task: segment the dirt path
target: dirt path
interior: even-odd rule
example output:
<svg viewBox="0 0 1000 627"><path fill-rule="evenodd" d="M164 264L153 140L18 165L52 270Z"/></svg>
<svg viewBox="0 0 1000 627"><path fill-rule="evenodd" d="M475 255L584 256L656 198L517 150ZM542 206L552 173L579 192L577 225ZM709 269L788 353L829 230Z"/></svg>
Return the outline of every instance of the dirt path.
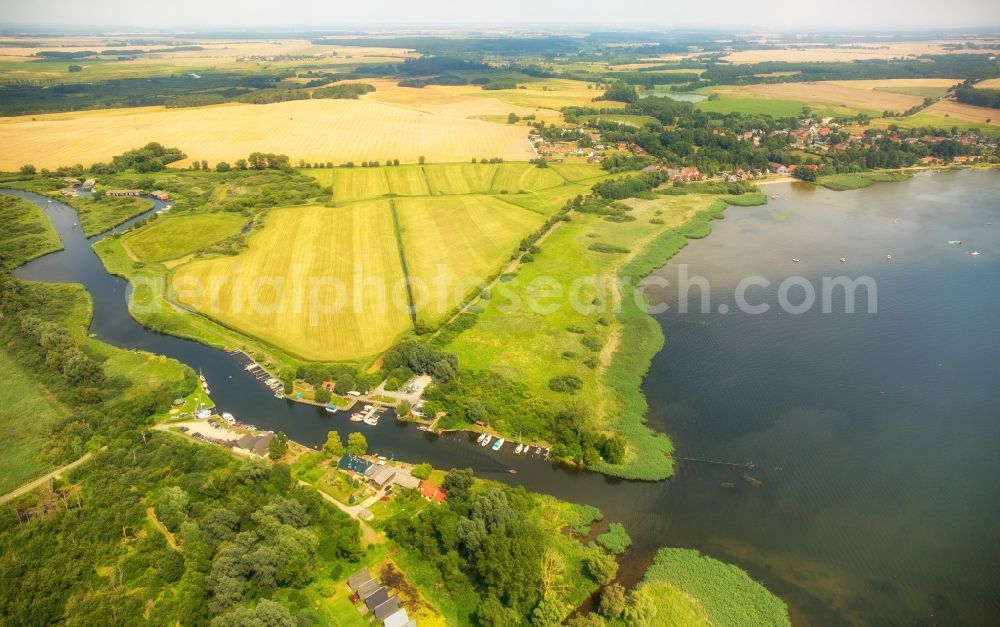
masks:
<svg viewBox="0 0 1000 627"><path fill-rule="evenodd" d="M89 461L92 457L92 453L86 453L82 457L71 463L50 472L1 496L0 497L0 505L5 504L43 485L69 471Z"/></svg>
<svg viewBox="0 0 1000 627"><path fill-rule="evenodd" d="M314 489L322 498L335 506L342 511L350 516L358 522L361 528L363 544L380 544L386 541L385 535L375 530L358 517L358 513L364 508L364 504L353 506L349 506L342 503L326 493L305 481L300 479L297 484ZM384 494L380 492L365 503L374 502Z"/></svg>
<svg viewBox="0 0 1000 627"><path fill-rule="evenodd" d="M181 551L177 544L174 536L156 516L153 507L147 507L145 510L147 517L154 526L164 537L169 545L175 552L180 553Z"/></svg>

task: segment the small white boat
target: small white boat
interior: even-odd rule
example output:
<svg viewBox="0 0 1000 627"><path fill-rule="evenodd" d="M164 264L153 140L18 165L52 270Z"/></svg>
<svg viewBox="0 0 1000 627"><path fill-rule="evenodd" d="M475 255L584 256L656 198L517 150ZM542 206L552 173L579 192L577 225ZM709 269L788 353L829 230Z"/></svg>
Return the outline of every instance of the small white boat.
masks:
<svg viewBox="0 0 1000 627"><path fill-rule="evenodd" d="M543 454L543 450L542 447L537 447L536 449L536 453L541 454Z"/></svg>
<svg viewBox="0 0 1000 627"><path fill-rule="evenodd" d="M799 263L800 260L797 258L792 258L792 262L795 263Z"/></svg>
<svg viewBox="0 0 1000 627"><path fill-rule="evenodd" d="M357 413L353 413L350 417L351 422L359 422L363 421L364 418L362 414L355 412Z"/></svg>
<svg viewBox="0 0 1000 627"><path fill-rule="evenodd" d="M478 445L483 443L483 441L489 436L485 433L481 433L483 434L480 434L476 441Z"/></svg>
<svg viewBox="0 0 1000 627"><path fill-rule="evenodd" d="M845 257L842 257L838 260L842 263L846 263L847 261Z"/></svg>
<svg viewBox="0 0 1000 627"><path fill-rule="evenodd" d="M377 426L379 419L379 415L375 413L372 413L362 419L364 423L370 426Z"/></svg>
<svg viewBox="0 0 1000 627"><path fill-rule="evenodd" d="M485 440L484 438L480 444L484 447L488 446L492 438L491 436L487 435L486 434Z"/></svg>
<svg viewBox="0 0 1000 627"><path fill-rule="evenodd" d="M284 398L284 395L282 391L275 391L274 397L279 398L279 399Z"/></svg>
<svg viewBox="0 0 1000 627"><path fill-rule="evenodd" d="M54 203L53 202L53 200L49 199L47 202L50 204Z"/></svg>
<svg viewBox="0 0 1000 627"><path fill-rule="evenodd" d="M364 408L365 411L370 411L374 408L370 405L365 405Z"/></svg>
<svg viewBox="0 0 1000 627"><path fill-rule="evenodd" d="M520 443L519 443L515 449L514 453L518 455L520 455L524 449L524 445Z"/></svg>
<svg viewBox="0 0 1000 627"><path fill-rule="evenodd" d="M891 254L887 254L886 256L886 260L891 262L892 258Z"/></svg>
<svg viewBox="0 0 1000 627"><path fill-rule="evenodd" d="M949 239L948 244L955 245L960 245L963 243L962 240L950 240Z"/></svg>
<svg viewBox="0 0 1000 627"><path fill-rule="evenodd" d="M206 394L210 395L210 389L206 386L204 390Z"/></svg>
<svg viewBox="0 0 1000 627"><path fill-rule="evenodd" d="M256 364L252 363L243 368L247 371L249 371L255 368L256 366Z"/></svg>
<svg viewBox="0 0 1000 627"><path fill-rule="evenodd" d="M492 446L493 451L499 451L502 447L505 442L505 439L501 437L496 440Z"/></svg>
<svg viewBox="0 0 1000 627"><path fill-rule="evenodd" d="M333 414L337 413L338 409L335 405L329 404L328 403L325 407L325 412Z"/></svg>
<svg viewBox="0 0 1000 627"><path fill-rule="evenodd" d="M970 252L969 254L973 256L980 256L981 254L982 253L977 250Z"/></svg>

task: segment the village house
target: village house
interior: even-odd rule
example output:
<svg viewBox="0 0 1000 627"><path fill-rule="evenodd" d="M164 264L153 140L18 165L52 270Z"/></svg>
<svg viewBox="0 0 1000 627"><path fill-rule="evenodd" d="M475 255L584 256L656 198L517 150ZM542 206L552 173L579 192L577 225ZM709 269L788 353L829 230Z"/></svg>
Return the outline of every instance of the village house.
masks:
<svg viewBox="0 0 1000 627"><path fill-rule="evenodd" d="M151 192L150 191L150 195L158 200L163 201L170 201L170 196L166 191L160 190L155 190Z"/></svg>
<svg viewBox="0 0 1000 627"><path fill-rule="evenodd" d="M241 437L236 443L233 448L234 451L246 454L252 454L261 457L266 457L268 453L268 447L271 441L274 437L272 433L267 433L258 435L248 434Z"/></svg>

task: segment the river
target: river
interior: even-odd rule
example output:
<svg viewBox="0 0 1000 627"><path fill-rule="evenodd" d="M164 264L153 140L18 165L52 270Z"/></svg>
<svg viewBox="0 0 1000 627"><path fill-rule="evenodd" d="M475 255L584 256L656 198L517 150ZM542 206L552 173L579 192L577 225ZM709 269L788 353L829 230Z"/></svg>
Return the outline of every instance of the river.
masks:
<svg viewBox="0 0 1000 627"><path fill-rule="evenodd" d="M51 218L66 248L20 267L15 274L25 279L84 283L94 297L93 334L110 344L168 355L204 372L218 407L260 427L281 430L304 445L321 445L329 429L363 429L374 453L445 467L473 467L478 475L600 507L610 519L622 521L635 541L623 564L623 580L635 581L659 545L692 547L741 566L788 602L795 624L991 625L1000 617L1000 507L996 479L1000 471L1000 331L1000 172L922 173L910 181L839 193L800 184L768 184L766 192L780 197L761 207L730 208L708 238L693 242L657 274L674 281L681 265L711 281L712 313L677 313L676 296L667 291L653 296L673 306L658 316L668 340L644 382L652 427L672 434L680 457L754 463L754 470L690 461L679 461L675 479L657 483L627 482L553 466L541 460L485 451L463 433L437 437L385 417L376 428L355 424L311 406L279 400L242 369L243 359L190 341L149 332L130 319L126 306L128 283L106 273L86 240L70 207L33 194L8 191L37 203ZM740 278L753 273L773 280L772 287L751 292L754 302L776 303L775 285L793 273L815 282L827 275L871 276L878 284L877 314L767 312L757 315L736 312L732 289ZM719 314L717 304L729 304L732 313ZM742 475L748 474L762 483L754 488Z"/></svg>

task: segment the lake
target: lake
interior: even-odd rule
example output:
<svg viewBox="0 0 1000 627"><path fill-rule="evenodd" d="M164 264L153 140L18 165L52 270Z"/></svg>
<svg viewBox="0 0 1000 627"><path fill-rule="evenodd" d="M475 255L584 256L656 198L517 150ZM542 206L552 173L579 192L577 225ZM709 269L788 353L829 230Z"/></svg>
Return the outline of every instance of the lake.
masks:
<svg viewBox="0 0 1000 627"><path fill-rule="evenodd" d="M656 274L675 283L681 265L710 282L711 313L678 313L677 295L666 289L652 295L672 308L657 316L668 339L643 385L650 404L649 425L672 435L679 457L754 465L750 468L680 460L673 480L638 484L552 466L541 459L483 450L468 434L430 435L396 422L390 412L376 427L359 426L317 408L276 399L243 369L242 357L143 329L127 315L127 283L105 273L67 205L17 191L50 214L66 248L17 269L19 278L84 283L95 299L93 333L112 344L166 354L205 372L218 407L260 427L282 430L305 445L321 446L329 429L364 430L373 452L441 467L472 467L481 476L601 507L609 520L622 520L635 542L621 566L624 583L635 582L658 546L691 547L743 567L787 601L796 624L992 625L1000 614L1000 504L996 482L1000 466L1000 171L921 174L910 181L839 193L802 184L767 184L766 193L779 196L763 207L730 207L709 238L693 242ZM799 315L780 311L777 286L792 274L819 286L821 276L870 276L877 286L877 313L823 313L818 308ZM748 290L748 301L773 305L765 314L740 313L734 297L736 285L748 274L768 278L772 286ZM868 301L858 293L859 312Z"/></svg>

